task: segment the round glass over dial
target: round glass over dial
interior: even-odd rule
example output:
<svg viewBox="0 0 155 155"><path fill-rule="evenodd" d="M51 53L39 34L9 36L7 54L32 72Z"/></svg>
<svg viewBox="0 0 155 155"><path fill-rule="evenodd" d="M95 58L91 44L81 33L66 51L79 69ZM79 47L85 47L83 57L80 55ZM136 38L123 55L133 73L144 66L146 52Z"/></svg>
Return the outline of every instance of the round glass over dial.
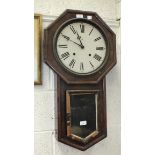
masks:
<svg viewBox="0 0 155 155"><path fill-rule="evenodd" d="M64 68L71 72L75 74L82 75L88 75L98 71L104 64L106 56L106 48L107 50L106 43L104 37L98 27L96 26L90 22L86 22L82 20L83 21L72 21L71 23L67 24L61 28L57 34L56 47L56 53L59 61Z"/></svg>

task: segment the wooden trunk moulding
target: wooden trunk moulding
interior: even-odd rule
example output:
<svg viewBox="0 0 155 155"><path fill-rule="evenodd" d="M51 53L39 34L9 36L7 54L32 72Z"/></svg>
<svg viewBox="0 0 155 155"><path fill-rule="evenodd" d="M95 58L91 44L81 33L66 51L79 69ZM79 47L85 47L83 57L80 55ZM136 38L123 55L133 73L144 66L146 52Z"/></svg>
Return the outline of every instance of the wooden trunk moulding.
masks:
<svg viewBox="0 0 155 155"><path fill-rule="evenodd" d="M106 82L105 78L102 80L97 84L84 84L80 85L74 84L69 85L63 80L58 76L57 77L57 93L58 113L58 140L61 142L71 146L79 149L83 151L87 149L98 142L103 139L107 136L107 131L106 112ZM70 100L68 92L73 92L77 93L77 92L85 94L86 93L91 93L96 92L98 95L97 114L98 131L95 131L89 135L88 140L81 141L83 140L81 139L80 141L80 138L75 136L70 136L71 134L71 130L69 126L68 128L67 122L70 123L68 117L71 117L66 113L70 113L70 103L67 103L66 100L69 102L70 102ZM67 91L67 96L66 94Z"/></svg>

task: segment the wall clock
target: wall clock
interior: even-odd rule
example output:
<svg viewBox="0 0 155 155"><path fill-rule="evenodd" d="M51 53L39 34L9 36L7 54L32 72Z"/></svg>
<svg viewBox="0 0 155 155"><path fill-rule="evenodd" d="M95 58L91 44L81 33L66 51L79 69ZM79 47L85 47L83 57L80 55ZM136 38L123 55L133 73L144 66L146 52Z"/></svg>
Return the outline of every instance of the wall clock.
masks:
<svg viewBox="0 0 155 155"><path fill-rule="evenodd" d="M67 10L58 17L58 18L45 29L44 34L44 60L47 65L56 72L57 76L57 94L58 116L58 140L61 142L81 150L83 151L87 149L98 142L103 139L107 136L106 113L106 81L105 76L112 68L116 63L116 37L114 33L98 15L94 12L83 11L73 10Z"/></svg>

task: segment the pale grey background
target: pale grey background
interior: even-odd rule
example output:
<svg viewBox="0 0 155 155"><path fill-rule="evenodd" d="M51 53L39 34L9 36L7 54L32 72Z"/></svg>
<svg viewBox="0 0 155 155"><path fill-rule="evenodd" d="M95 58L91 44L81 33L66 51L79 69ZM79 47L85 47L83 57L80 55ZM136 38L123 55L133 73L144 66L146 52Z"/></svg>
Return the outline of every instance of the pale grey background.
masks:
<svg viewBox="0 0 155 155"><path fill-rule="evenodd" d="M45 28L54 20L66 9L73 9L94 11L98 13L112 29L116 33L117 37L117 64L109 73L106 77L107 89L107 117L108 137L90 148L84 152L63 144L57 141L57 127L56 94L56 75L46 64L42 63L42 68L43 84L39 86L35 86L34 90L35 100L34 124L35 132L35 155L89 155L120 155L120 139L121 121L120 117L121 112L120 92L120 74L121 70L120 57L120 21L118 20L120 17L120 0L100 0L96 1L92 0L84 0L86 1L78 0L66 0L62 1L58 0L34 0L35 4L34 12L37 13L43 14L43 28Z"/></svg>

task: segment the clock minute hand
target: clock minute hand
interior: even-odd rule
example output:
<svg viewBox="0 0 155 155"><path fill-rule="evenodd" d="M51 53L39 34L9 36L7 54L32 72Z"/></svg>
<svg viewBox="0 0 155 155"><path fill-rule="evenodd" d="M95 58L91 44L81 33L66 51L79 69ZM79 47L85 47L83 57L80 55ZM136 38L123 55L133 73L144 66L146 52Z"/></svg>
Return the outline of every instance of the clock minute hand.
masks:
<svg viewBox="0 0 155 155"><path fill-rule="evenodd" d="M69 41L70 41L79 46L82 48L82 45L79 44L75 42L68 37L62 34L63 37Z"/></svg>
<svg viewBox="0 0 155 155"><path fill-rule="evenodd" d="M75 32L77 33L77 39L79 39L81 46L81 48L85 48L84 47L82 43L80 38L81 38L78 33L79 32Z"/></svg>

